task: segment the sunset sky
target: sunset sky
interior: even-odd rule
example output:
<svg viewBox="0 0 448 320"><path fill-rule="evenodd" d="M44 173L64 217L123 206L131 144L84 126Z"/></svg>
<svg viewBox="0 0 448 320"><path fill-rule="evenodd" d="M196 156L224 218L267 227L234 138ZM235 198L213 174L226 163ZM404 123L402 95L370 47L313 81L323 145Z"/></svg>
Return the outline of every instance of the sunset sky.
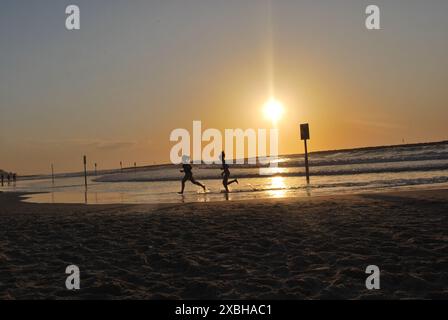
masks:
<svg viewBox="0 0 448 320"><path fill-rule="evenodd" d="M354 0L220 0L52 0L30 1L2 0L0 6L0 168L22 174L47 173L52 162L58 171L79 171L82 167L82 155L87 154L91 162L98 162L100 169L119 167L119 163L144 165L169 162L169 153L173 143L169 141L170 132L177 128L191 129L193 120L201 120L204 128L269 128L272 124L264 118L262 107L273 91L276 98L283 103L285 113L278 123L280 130L280 153L303 153L303 146L298 137L298 123L309 122L311 130L310 151L379 145L448 140L448 90L448 36L448 0L415 1L411 0L366 1ZM81 9L81 31L65 30L65 6L76 3ZM365 9L368 4L377 4L381 10L381 30L370 31L365 28Z"/></svg>

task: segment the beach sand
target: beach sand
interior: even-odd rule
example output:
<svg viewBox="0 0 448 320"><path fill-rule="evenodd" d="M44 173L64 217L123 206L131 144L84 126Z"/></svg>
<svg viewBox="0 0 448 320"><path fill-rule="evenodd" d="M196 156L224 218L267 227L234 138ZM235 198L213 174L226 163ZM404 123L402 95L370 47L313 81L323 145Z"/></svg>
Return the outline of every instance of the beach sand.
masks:
<svg viewBox="0 0 448 320"><path fill-rule="evenodd" d="M404 299L409 298L448 299L448 190L431 190L335 196L210 203L191 203L183 205L60 205L20 203L18 195L0 193L0 299L221 299ZM65 267L74 263L81 269L81 291L68 291L65 287ZM381 271L381 290L367 290L365 285L367 265L377 265Z"/></svg>

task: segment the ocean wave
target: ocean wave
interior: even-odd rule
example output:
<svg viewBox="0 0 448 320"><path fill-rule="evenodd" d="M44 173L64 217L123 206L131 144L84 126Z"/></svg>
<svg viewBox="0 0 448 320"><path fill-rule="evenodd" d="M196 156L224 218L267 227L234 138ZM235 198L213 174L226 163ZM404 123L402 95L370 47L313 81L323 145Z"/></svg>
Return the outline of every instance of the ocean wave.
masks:
<svg viewBox="0 0 448 320"><path fill-rule="evenodd" d="M433 164L417 166L376 167L367 167L337 168L327 168L327 170L317 170L311 166L310 171L312 176L334 176L366 174L391 173L410 172L444 171L448 169L448 163L442 163L440 164ZM178 181L183 177L175 171L168 175L163 176L159 175L152 175L148 171L146 175L124 174L119 174L105 175L95 179L92 181L99 182L140 182L163 181ZM220 179L219 171L213 172L210 170L201 170L194 174L197 179L211 180ZM256 170L236 171L233 176L241 179L244 178L254 178L265 177L268 175L262 175ZM301 177L306 174L302 171L298 171L296 172L275 172L270 176L293 177Z"/></svg>

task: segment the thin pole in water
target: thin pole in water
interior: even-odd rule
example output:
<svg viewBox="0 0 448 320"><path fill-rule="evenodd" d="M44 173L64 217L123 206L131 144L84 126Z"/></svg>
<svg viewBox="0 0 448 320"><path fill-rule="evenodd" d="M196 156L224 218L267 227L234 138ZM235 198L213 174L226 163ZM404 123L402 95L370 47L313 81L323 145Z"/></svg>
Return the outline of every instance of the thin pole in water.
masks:
<svg viewBox="0 0 448 320"><path fill-rule="evenodd" d="M307 123L303 124L300 124L300 132L301 140L304 140L305 156L305 167L307 184L311 183L310 182L309 166L308 155L307 140L311 139L310 138L309 124Z"/></svg>
<svg viewBox="0 0 448 320"><path fill-rule="evenodd" d="M55 181L54 176L54 166L55 165L51 164L51 168L52 178L52 183L53 185Z"/></svg>
<svg viewBox="0 0 448 320"><path fill-rule="evenodd" d="M85 154L83 158L84 166L84 173L85 187L87 190L87 160Z"/></svg>
<svg viewBox="0 0 448 320"><path fill-rule="evenodd" d="M309 167L308 156L307 141L305 138L304 142L305 152L305 162L306 176L307 184L311 183L310 182Z"/></svg>

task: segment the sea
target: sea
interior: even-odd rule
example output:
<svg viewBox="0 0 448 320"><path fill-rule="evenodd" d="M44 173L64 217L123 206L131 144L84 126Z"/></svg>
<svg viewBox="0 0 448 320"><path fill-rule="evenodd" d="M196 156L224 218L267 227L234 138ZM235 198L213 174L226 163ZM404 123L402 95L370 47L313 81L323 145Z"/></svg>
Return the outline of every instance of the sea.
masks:
<svg viewBox="0 0 448 320"><path fill-rule="evenodd" d="M309 197L325 195L380 192L395 190L443 188L448 186L448 141L440 142L314 152L309 154L310 176L310 184L305 179L304 154L282 155L277 158L278 167L268 169L249 163L230 165L231 178L237 178L239 183L230 185L230 193L225 193L222 185L220 165L193 165L194 178L207 186L206 193L199 187L187 182L184 194L179 196L182 176L181 168L172 164L102 171L96 173L89 170L86 189L83 173L56 174L54 181L50 175L43 175L20 177L16 183L0 187L0 191L25 193L22 201L37 203L121 204L144 204L228 201L258 199L296 197Z"/></svg>

